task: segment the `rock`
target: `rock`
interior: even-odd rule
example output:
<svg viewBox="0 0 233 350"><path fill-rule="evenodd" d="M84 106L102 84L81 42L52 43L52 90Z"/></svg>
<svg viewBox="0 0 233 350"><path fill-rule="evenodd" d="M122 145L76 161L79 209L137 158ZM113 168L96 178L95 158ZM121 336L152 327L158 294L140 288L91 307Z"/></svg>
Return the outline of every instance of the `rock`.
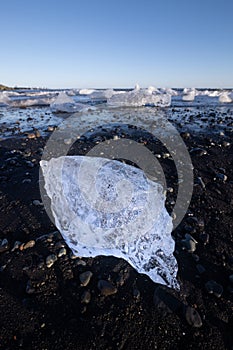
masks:
<svg viewBox="0 0 233 350"><path fill-rule="evenodd" d="M199 237L203 244L206 245L208 242L209 244L209 234L204 232L200 234Z"/></svg>
<svg viewBox="0 0 233 350"><path fill-rule="evenodd" d="M99 280L98 285L98 289L100 290L101 294L101 295L106 296L112 295L117 293L117 288L111 283L105 280Z"/></svg>
<svg viewBox="0 0 233 350"><path fill-rule="evenodd" d="M189 252L193 253L196 249L196 244L198 243L190 234L186 234L185 237L186 238L181 241L181 242L185 249Z"/></svg>
<svg viewBox="0 0 233 350"><path fill-rule="evenodd" d="M35 133L28 133L27 136L28 139L35 139L36 137Z"/></svg>
<svg viewBox="0 0 233 350"><path fill-rule="evenodd" d="M35 245L35 241L33 240L31 240L29 241L23 245L23 250L34 247Z"/></svg>
<svg viewBox="0 0 233 350"><path fill-rule="evenodd" d="M30 280L27 282L26 289L26 293L29 294L33 294L35 291L35 287L34 289Z"/></svg>
<svg viewBox="0 0 233 350"><path fill-rule="evenodd" d="M201 148L197 147L196 148L192 148L190 151L191 154L202 156L207 154L207 151Z"/></svg>
<svg viewBox="0 0 233 350"><path fill-rule="evenodd" d="M86 266L87 265L86 262L80 259L81 260L77 260L76 262L76 266Z"/></svg>
<svg viewBox="0 0 233 350"><path fill-rule="evenodd" d="M64 139L64 143L65 145L69 145L72 144L72 139L68 138L70 139Z"/></svg>
<svg viewBox="0 0 233 350"><path fill-rule="evenodd" d="M65 248L63 247L59 250L58 255L59 258L65 255L67 254L65 253L67 253Z"/></svg>
<svg viewBox="0 0 233 350"><path fill-rule="evenodd" d="M133 297L137 300L139 300L140 296L140 291L136 288L134 288L133 291Z"/></svg>
<svg viewBox="0 0 233 350"><path fill-rule="evenodd" d="M215 281L213 280L209 280L211 281L206 282L205 287L209 294L213 294L217 297L220 298L223 292L223 287Z"/></svg>
<svg viewBox="0 0 233 350"><path fill-rule="evenodd" d="M38 200L33 200L32 204L33 202L33 205L38 206L43 206L43 203Z"/></svg>
<svg viewBox="0 0 233 350"><path fill-rule="evenodd" d="M52 267L52 266L57 260L57 256L54 254L50 254L52 255L47 256L46 260L46 264L48 268Z"/></svg>
<svg viewBox="0 0 233 350"><path fill-rule="evenodd" d="M79 276L80 281L82 286L87 286L89 284L90 280L93 275L94 274L90 271L86 271L86 272L81 273Z"/></svg>
<svg viewBox="0 0 233 350"><path fill-rule="evenodd" d="M233 275L232 273L229 277L229 281L233 284Z"/></svg>
<svg viewBox="0 0 233 350"><path fill-rule="evenodd" d="M81 303L88 304L90 302L91 298L91 293L88 291L84 291L84 292L81 297Z"/></svg>
<svg viewBox="0 0 233 350"><path fill-rule="evenodd" d="M32 168L34 167L34 165L31 161L27 161L25 162L27 166L27 167Z"/></svg>
<svg viewBox="0 0 233 350"><path fill-rule="evenodd" d="M184 315L186 320L189 325L196 328L200 328L202 325L202 321L200 316L198 312L193 308L189 306L186 306L184 309Z"/></svg>
<svg viewBox="0 0 233 350"><path fill-rule="evenodd" d="M21 244L21 242L19 241L15 241L14 245L11 251L14 252L15 250L20 248Z"/></svg>
<svg viewBox="0 0 233 350"><path fill-rule="evenodd" d="M199 264L197 264L196 267L199 274L203 274L206 270L203 265Z"/></svg>
<svg viewBox="0 0 233 350"><path fill-rule="evenodd" d="M205 184L201 177L197 177L197 182L204 190L206 188Z"/></svg>
<svg viewBox="0 0 233 350"><path fill-rule="evenodd" d="M9 244L7 239L5 238L2 240L0 240L0 253L4 252L8 250L9 250Z"/></svg>
<svg viewBox="0 0 233 350"><path fill-rule="evenodd" d="M227 180L227 176L225 174L219 173L217 175L216 173L216 178L221 181L224 182L228 181Z"/></svg>

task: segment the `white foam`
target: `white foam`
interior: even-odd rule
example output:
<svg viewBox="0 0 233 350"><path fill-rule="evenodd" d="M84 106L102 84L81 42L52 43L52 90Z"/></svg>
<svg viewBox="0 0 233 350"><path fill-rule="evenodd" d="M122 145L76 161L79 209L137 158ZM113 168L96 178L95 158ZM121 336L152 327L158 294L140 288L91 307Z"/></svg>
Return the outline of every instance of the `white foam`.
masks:
<svg viewBox="0 0 233 350"><path fill-rule="evenodd" d="M100 255L112 255L127 260L137 271L148 275L154 282L164 284L174 288L180 288L176 279L177 263L173 254L175 243L171 237L172 221L165 208L165 198L162 186L146 178L144 171L117 161L103 158L79 156L66 156L40 162L45 180L45 188L51 200L51 207L56 224L67 243L76 255L86 257L94 257Z"/></svg>

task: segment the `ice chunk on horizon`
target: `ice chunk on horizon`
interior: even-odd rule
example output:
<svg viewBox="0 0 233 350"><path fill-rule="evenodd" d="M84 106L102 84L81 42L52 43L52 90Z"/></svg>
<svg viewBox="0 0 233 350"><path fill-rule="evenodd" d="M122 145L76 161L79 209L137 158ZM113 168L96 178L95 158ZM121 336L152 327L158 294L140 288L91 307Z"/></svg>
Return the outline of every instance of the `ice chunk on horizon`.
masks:
<svg viewBox="0 0 233 350"><path fill-rule="evenodd" d="M103 158L79 156L66 156L64 157L54 158L48 161L42 160L40 163L45 181L45 188L51 200L51 207L56 225L74 254L85 257L94 257L99 255L114 256L125 259L140 273L147 274L154 282L164 284L179 290L179 285L176 279L176 275L178 268L176 260L173 254L175 243L171 236L172 226L172 220L165 208L165 198L162 186L148 179L142 170L117 161Z"/></svg>
<svg viewBox="0 0 233 350"><path fill-rule="evenodd" d="M10 103L9 92L2 91L4 92L0 92L0 105L9 105Z"/></svg>
<svg viewBox="0 0 233 350"><path fill-rule="evenodd" d="M159 107L165 107L170 106L171 102L171 95L164 93L166 94L162 94L159 92L157 92L157 89L153 90L151 86L147 89L141 89L137 85L133 91L126 92L125 94L116 94L107 100L107 102L110 106L117 107L131 107L129 106L136 107L145 106L147 105Z"/></svg>
<svg viewBox="0 0 233 350"><path fill-rule="evenodd" d="M84 104L75 102L73 98L70 96L69 96L64 92L60 92L58 96L55 100L50 106L51 110L55 113L73 113L82 111L89 108Z"/></svg>
<svg viewBox="0 0 233 350"><path fill-rule="evenodd" d="M225 91L226 92L222 92L219 96L219 102L222 103L229 103L233 102L233 96L230 96L230 93Z"/></svg>
<svg viewBox="0 0 233 350"><path fill-rule="evenodd" d="M194 101L195 97L197 93L196 89L194 88L188 89L190 88L186 88L183 90L183 94L182 99L184 101Z"/></svg>

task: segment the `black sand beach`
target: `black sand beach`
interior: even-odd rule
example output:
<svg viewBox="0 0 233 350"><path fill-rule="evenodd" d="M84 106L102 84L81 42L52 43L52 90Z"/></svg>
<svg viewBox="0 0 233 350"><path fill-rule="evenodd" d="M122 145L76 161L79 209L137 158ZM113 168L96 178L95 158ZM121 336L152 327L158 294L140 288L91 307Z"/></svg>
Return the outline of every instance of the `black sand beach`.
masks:
<svg viewBox="0 0 233 350"><path fill-rule="evenodd" d="M191 205L181 224L173 233L176 244L175 255L179 265L178 279L181 287L180 292L154 284L148 277L139 274L123 260L112 257L82 258L75 258L49 219L41 202L39 187L39 163L47 137L39 136L29 140L25 135L1 140L0 145L0 306L0 349L33 349L37 350L66 349L162 349L233 349L233 169L233 145L230 136L212 134L210 129L209 134L191 135L185 132L181 134L186 144L193 162L195 183ZM142 133L140 141L145 143L154 153L163 155L165 149ZM93 145L92 139L78 144L71 150L71 154L85 154ZM171 159L162 156L161 163L168 179L174 175ZM176 185L173 193L169 193L167 205L168 211L176 193Z"/></svg>

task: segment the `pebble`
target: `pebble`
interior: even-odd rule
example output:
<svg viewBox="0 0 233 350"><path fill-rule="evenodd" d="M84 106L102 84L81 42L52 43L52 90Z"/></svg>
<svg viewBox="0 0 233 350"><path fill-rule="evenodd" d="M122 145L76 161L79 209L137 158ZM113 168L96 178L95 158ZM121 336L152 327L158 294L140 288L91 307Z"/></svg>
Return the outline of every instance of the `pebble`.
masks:
<svg viewBox="0 0 233 350"><path fill-rule="evenodd" d="M193 308L189 306L186 306L184 311L184 315L186 320L189 325L196 328L200 328L202 325L202 321L200 316L198 312Z"/></svg>
<svg viewBox="0 0 233 350"><path fill-rule="evenodd" d="M196 267L199 274L203 274L206 270L203 265L199 264L197 264Z"/></svg>
<svg viewBox="0 0 233 350"><path fill-rule="evenodd" d="M217 174L216 175L217 179L221 181L226 182L227 180L227 176L225 174L219 173Z"/></svg>
<svg viewBox="0 0 233 350"><path fill-rule="evenodd" d="M64 139L64 144L69 145L72 143L72 139L68 138L70 139Z"/></svg>
<svg viewBox="0 0 233 350"><path fill-rule="evenodd" d="M197 177L197 182L204 190L206 188L205 184L201 177Z"/></svg>
<svg viewBox="0 0 233 350"><path fill-rule="evenodd" d="M35 241L33 240L31 240L29 241L23 245L23 250L34 247L35 245Z"/></svg>
<svg viewBox="0 0 233 350"><path fill-rule="evenodd" d="M187 251L192 253L193 252L196 250L196 244L198 243L190 234L186 234L184 239L181 241L184 247Z"/></svg>
<svg viewBox="0 0 233 350"><path fill-rule="evenodd" d="M27 138L30 139L35 139L36 137L35 133L29 133L28 135L27 133Z"/></svg>
<svg viewBox="0 0 233 350"><path fill-rule="evenodd" d="M59 258L65 255L67 254L65 253L67 253L65 248L64 247L60 249L58 253L58 256Z"/></svg>
<svg viewBox="0 0 233 350"><path fill-rule="evenodd" d="M87 265L85 261L81 260L77 260L76 262L76 266L86 266Z"/></svg>
<svg viewBox="0 0 233 350"><path fill-rule="evenodd" d="M105 280L99 280L98 284L98 288L103 296L107 296L112 295L117 293L117 288L111 283Z"/></svg>
<svg viewBox="0 0 233 350"><path fill-rule="evenodd" d="M43 203L41 201L37 200L33 200L33 203L32 201L33 205L38 206L43 206Z"/></svg>
<svg viewBox="0 0 233 350"><path fill-rule="evenodd" d="M192 148L190 151L191 154L193 154L197 155L202 156L207 154L207 151L201 148L197 147L196 148Z"/></svg>
<svg viewBox="0 0 233 350"><path fill-rule="evenodd" d="M233 275L232 273L229 277L229 281L233 284Z"/></svg>
<svg viewBox="0 0 233 350"><path fill-rule="evenodd" d="M15 241L14 245L11 251L14 252L15 250L20 248L21 244L21 242L19 241Z"/></svg>
<svg viewBox="0 0 233 350"><path fill-rule="evenodd" d="M5 238L2 240L0 240L0 253L4 252L8 250L9 250L9 244L7 239Z"/></svg>
<svg viewBox="0 0 233 350"><path fill-rule="evenodd" d="M81 303L88 304L90 302L91 298L91 293L88 291L84 291L84 292L81 297Z"/></svg>
<svg viewBox="0 0 233 350"><path fill-rule="evenodd" d="M209 244L209 234L204 232L200 234L199 237L203 244L206 245L208 242Z"/></svg>
<svg viewBox="0 0 233 350"><path fill-rule="evenodd" d="M86 271L86 272L81 273L79 276L80 281L82 286L87 286L89 284L90 280L93 275L94 274L90 271Z"/></svg>
<svg viewBox="0 0 233 350"><path fill-rule="evenodd" d="M137 301L140 297L140 291L136 288L134 288L133 291L133 296Z"/></svg>
<svg viewBox="0 0 233 350"><path fill-rule="evenodd" d="M52 267L52 266L57 260L57 256L54 254L50 254L52 255L47 256L46 260L46 264L48 268Z"/></svg>
<svg viewBox="0 0 233 350"><path fill-rule="evenodd" d="M223 292L223 287L215 281L213 280L209 280L211 281L206 282L205 287L209 294L213 294L217 297L220 298Z"/></svg>
<svg viewBox="0 0 233 350"><path fill-rule="evenodd" d="M26 293L29 294L33 294L35 292L35 288L33 288L30 279L27 283L26 288Z"/></svg>

